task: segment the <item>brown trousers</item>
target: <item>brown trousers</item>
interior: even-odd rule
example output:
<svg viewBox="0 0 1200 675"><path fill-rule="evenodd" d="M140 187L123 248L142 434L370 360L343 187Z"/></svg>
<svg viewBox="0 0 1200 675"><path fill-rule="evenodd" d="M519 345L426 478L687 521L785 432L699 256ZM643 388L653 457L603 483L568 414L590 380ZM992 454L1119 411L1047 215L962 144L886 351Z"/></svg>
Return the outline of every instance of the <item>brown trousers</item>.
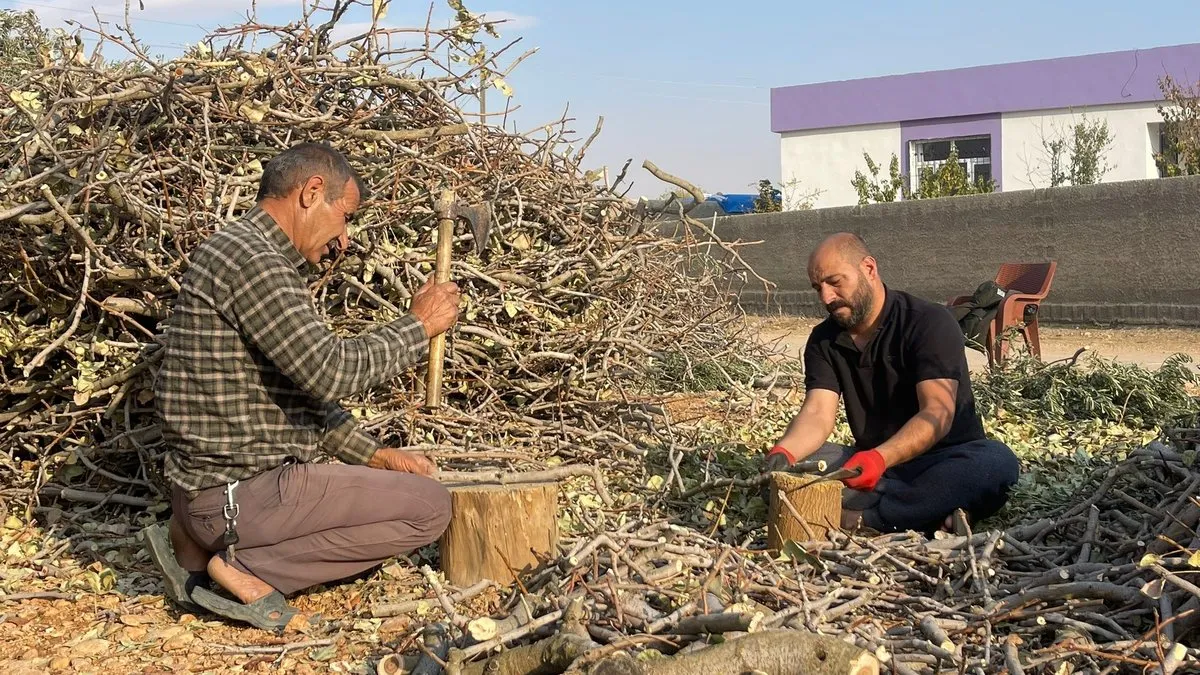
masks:
<svg viewBox="0 0 1200 675"><path fill-rule="evenodd" d="M398 555L403 555L437 540L448 525L451 513L449 492L438 482L427 477L360 466L300 463L284 465L239 482L234 495L239 508L235 566L254 575L285 594L323 583L353 576ZM202 490L193 500L176 487L173 496L173 511L193 538L207 551L225 550L223 506L227 503L224 486Z"/></svg>

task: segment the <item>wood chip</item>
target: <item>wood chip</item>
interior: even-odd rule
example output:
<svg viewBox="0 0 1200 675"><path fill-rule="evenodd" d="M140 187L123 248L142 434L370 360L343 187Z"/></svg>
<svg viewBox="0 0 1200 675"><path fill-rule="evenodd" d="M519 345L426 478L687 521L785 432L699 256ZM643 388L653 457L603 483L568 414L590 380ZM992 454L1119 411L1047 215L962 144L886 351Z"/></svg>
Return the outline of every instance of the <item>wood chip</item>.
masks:
<svg viewBox="0 0 1200 675"><path fill-rule="evenodd" d="M108 640L97 638L93 638L79 643L72 648L72 654L79 656L94 656L106 653L110 649L111 645Z"/></svg>

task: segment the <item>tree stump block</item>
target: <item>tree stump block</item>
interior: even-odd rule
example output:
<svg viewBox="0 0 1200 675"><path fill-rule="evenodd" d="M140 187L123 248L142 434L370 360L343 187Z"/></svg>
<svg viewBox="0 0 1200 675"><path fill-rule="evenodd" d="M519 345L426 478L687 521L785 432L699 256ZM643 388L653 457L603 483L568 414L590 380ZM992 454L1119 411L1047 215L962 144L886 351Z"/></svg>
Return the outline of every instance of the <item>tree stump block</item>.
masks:
<svg viewBox="0 0 1200 675"><path fill-rule="evenodd" d="M527 575L557 553L558 530L557 525L557 482L523 484L488 484L448 485L452 499L452 514L450 522L440 541L441 568L449 582L459 586L468 586L482 579L490 579L502 584L514 583L515 575Z"/></svg>
<svg viewBox="0 0 1200 675"><path fill-rule="evenodd" d="M770 479L770 495L768 507L768 549L779 550L787 540L800 541L817 541L828 540L828 531L840 527L842 509L841 505L843 484L839 481L826 481L804 486L818 476L783 472L773 472ZM780 501L779 491L784 493L791 505L804 522L799 521L788 507Z"/></svg>

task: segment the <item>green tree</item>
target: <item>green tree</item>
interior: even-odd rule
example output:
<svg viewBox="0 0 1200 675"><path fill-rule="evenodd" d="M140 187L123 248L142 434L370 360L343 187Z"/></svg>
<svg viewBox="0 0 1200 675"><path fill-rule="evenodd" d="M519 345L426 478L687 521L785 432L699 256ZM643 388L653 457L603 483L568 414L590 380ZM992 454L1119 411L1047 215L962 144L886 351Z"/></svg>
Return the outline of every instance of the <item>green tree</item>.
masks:
<svg viewBox="0 0 1200 675"><path fill-rule="evenodd" d="M1164 98L1158 109L1164 120L1162 149L1153 155L1161 175L1171 176L1200 174L1200 99L1194 86L1182 86L1169 76L1165 76L1158 82Z"/></svg>
<svg viewBox="0 0 1200 675"><path fill-rule="evenodd" d="M1097 184L1110 168L1105 160L1109 148L1113 139L1106 120L1089 120L1084 119L1073 126L1071 135L1067 138L1060 137L1052 140L1043 139L1043 145L1050 157L1050 186Z"/></svg>
<svg viewBox="0 0 1200 675"><path fill-rule="evenodd" d="M856 170L852 184L858 195L858 204L893 202L902 199L928 199L960 195L977 194L995 192L995 183L992 179L970 181L964 166L959 163L957 147L951 142L950 153L945 162L936 169L925 167L920 170L917 192L912 192L908 186L908 175L901 173L898 157L893 153L889 166L889 172L887 178L880 178L881 167L865 152L864 156L870 176Z"/></svg>
<svg viewBox="0 0 1200 675"><path fill-rule="evenodd" d="M0 9L0 85L13 86L25 72L42 66L43 58L49 56L50 37L47 31L41 27L36 15L31 9L22 11L7 9Z"/></svg>
<svg viewBox="0 0 1200 675"><path fill-rule="evenodd" d="M778 193L779 191L769 179L761 179L758 183L758 195L754 203L754 213L778 212L782 210L782 199Z"/></svg>
<svg viewBox="0 0 1200 675"><path fill-rule="evenodd" d="M888 177L883 179L879 177L881 168L865 151L863 155L870 177L857 170L851 183L858 195L858 205L865 205L870 203L891 202L896 201L898 196L902 198L908 198L907 179L900 171L899 159L894 153L891 158Z"/></svg>
<svg viewBox="0 0 1200 675"><path fill-rule="evenodd" d="M964 166L959 163L957 149L954 143L951 143L949 155L943 164L935 169L924 166L919 173L918 190L912 197L919 199L928 199L952 196L988 193L995 191L995 181L978 179L971 181Z"/></svg>

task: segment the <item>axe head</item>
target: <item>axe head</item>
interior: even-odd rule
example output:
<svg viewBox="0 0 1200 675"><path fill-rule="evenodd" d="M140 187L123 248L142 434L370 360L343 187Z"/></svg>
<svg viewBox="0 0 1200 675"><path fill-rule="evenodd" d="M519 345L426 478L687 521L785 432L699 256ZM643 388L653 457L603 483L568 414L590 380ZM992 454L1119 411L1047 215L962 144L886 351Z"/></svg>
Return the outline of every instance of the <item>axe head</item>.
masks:
<svg viewBox="0 0 1200 675"><path fill-rule="evenodd" d="M445 214L441 216L453 219L464 219L469 223L473 236L476 252L481 255L485 250L492 223L492 212L491 203L485 203L470 205L452 203L444 206Z"/></svg>

